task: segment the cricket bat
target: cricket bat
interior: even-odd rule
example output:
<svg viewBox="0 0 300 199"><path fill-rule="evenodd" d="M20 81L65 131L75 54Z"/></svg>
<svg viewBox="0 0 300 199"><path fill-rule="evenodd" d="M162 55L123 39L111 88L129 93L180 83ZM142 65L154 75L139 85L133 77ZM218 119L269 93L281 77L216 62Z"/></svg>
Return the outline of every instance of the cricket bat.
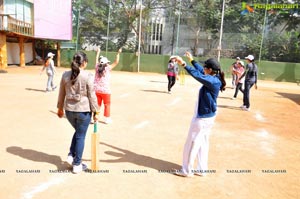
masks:
<svg viewBox="0 0 300 199"><path fill-rule="evenodd" d="M96 120L94 123L94 128L91 138L91 170L94 171L98 170L99 168L99 159L98 154L99 156L98 149L98 142L99 144L98 140L97 125L98 122Z"/></svg>
<svg viewBox="0 0 300 199"><path fill-rule="evenodd" d="M185 83L185 72L186 71L182 70L180 72L180 85L184 85Z"/></svg>

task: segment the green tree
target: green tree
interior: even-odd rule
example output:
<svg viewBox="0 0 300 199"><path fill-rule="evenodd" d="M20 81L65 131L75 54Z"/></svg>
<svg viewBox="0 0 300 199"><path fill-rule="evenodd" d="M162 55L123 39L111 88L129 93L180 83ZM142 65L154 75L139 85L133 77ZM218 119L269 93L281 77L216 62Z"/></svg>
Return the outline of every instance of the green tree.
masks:
<svg viewBox="0 0 300 199"><path fill-rule="evenodd" d="M296 42L297 36L296 38L297 33L292 33L299 29L300 20L297 9L273 9L267 10L266 21L265 28L264 25L265 9L255 9L252 13L250 12L244 15L241 14L241 2L235 1L229 1L226 8L224 26L224 32L231 33L225 40L237 45L231 47L238 49L239 56L243 55L252 54L259 55L260 44L262 40L262 31L264 30L263 46L261 54L261 59L274 60L280 60L287 58L291 60L296 59L290 54L296 54L293 52L297 52L297 46L299 46L299 38ZM283 0L284 1L268 1L269 4L275 3L278 4L291 4L287 1ZM259 2L263 4L268 2ZM253 6L253 3L248 5ZM287 50L292 49L294 50Z"/></svg>
<svg viewBox="0 0 300 199"><path fill-rule="evenodd" d="M78 8L79 8L81 13L80 18L79 34L81 39L81 43L88 43L92 45L105 46L107 36L108 20L108 16L110 16L109 27L109 50L114 50L121 47L126 48L123 50L135 51L137 48L137 43L132 35L138 35L139 30L137 26L140 12L139 7L139 1L135 0L111 0L111 6L109 9L109 0L82 0L79 6L79 0L73 0L73 10L75 14L75 19ZM149 11L156 8L164 3L164 1L152 0L143 0L143 14L142 19L145 20L149 17ZM146 29L146 24L143 23L142 31ZM142 37L142 43L144 43L144 39Z"/></svg>
<svg viewBox="0 0 300 199"><path fill-rule="evenodd" d="M203 33L212 39L206 41L216 41L219 37L220 32L221 14L222 10L221 9L222 0L205 0L207 1L199 0L193 1L183 1L183 14L186 20L188 28L194 33L194 43L191 49L195 56L199 47L199 42L200 34ZM210 42L207 45L209 49L213 46Z"/></svg>

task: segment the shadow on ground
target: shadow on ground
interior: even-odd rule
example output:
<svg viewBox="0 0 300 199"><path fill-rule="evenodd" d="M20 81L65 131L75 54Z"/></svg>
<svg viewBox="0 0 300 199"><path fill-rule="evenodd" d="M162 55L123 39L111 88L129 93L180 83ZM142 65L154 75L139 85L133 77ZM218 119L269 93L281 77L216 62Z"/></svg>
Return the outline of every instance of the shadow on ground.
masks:
<svg viewBox="0 0 300 199"><path fill-rule="evenodd" d="M168 93L166 91L152 90L140 90L144 92L148 92L161 93Z"/></svg>
<svg viewBox="0 0 300 199"><path fill-rule="evenodd" d="M239 107L234 106L222 105L217 105L218 108L223 108L235 110L241 110L241 108Z"/></svg>
<svg viewBox="0 0 300 199"><path fill-rule="evenodd" d="M277 92L277 94L281 95L282 97L287 98L293 101L297 104L300 105L300 94L296 94L286 93Z"/></svg>
<svg viewBox="0 0 300 199"><path fill-rule="evenodd" d="M68 169L68 165L67 163L62 161L61 157L55 155L51 155L46 153L30 149L25 149L21 147L15 146L11 146L6 148L6 151L11 154L21 157L25 159L37 162L44 162L52 164L56 166L57 168L57 170L66 170Z"/></svg>
<svg viewBox="0 0 300 199"><path fill-rule="evenodd" d="M115 151L106 151L105 153L112 156L117 158L118 159L100 160L100 162L114 163L125 162L127 162L132 163L137 165L146 167L154 169L159 171L162 170L169 170L174 169L178 170L181 169L181 166L177 164L163 160L143 155L124 149L102 142L100 144L107 146L113 149L117 150L117 152Z"/></svg>
<svg viewBox="0 0 300 199"><path fill-rule="evenodd" d="M26 90L31 91L42 92L46 93L46 91L44 90L31 88L25 88Z"/></svg>

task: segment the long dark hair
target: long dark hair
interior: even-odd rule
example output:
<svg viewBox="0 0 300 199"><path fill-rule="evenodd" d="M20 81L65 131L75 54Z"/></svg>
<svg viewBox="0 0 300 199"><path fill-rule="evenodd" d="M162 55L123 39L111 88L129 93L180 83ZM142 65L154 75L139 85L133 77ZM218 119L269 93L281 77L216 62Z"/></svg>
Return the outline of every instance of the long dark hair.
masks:
<svg viewBox="0 0 300 199"><path fill-rule="evenodd" d="M224 91L225 91L226 83L225 77L225 73L223 71L222 72L220 68L219 73L219 78L222 84L220 88L221 92Z"/></svg>
<svg viewBox="0 0 300 199"><path fill-rule="evenodd" d="M210 58L204 62L204 67L209 68L213 69L212 70L212 74L210 75L217 75L217 76L221 82L221 85L220 90L223 91L225 90L226 83L225 78L225 74L221 69L221 67L218 61L213 58Z"/></svg>
<svg viewBox="0 0 300 199"><path fill-rule="evenodd" d="M45 61L44 66L47 66L45 67L49 66L50 61L50 57L46 57Z"/></svg>
<svg viewBox="0 0 300 199"><path fill-rule="evenodd" d="M74 85L78 76L80 72L80 67L84 62L88 62L88 60L87 55L83 52L80 51L80 52L75 53L73 57L73 60L71 64L71 69L72 71L70 80L72 81L72 85Z"/></svg>
<svg viewBox="0 0 300 199"><path fill-rule="evenodd" d="M100 77L103 77L104 75L105 68L108 66L108 63L103 64L99 63L98 62L98 67L97 71Z"/></svg>
<svg viewBox="0 0 300 199"><path fill-rule="evenodd" d="M225 91L226 84L225 75L225 74L220 68L216 70L212 70L212 71L211 75L217 75L217 76L221 82L221 86L220 89L221 93L223 91Z"/></svg>

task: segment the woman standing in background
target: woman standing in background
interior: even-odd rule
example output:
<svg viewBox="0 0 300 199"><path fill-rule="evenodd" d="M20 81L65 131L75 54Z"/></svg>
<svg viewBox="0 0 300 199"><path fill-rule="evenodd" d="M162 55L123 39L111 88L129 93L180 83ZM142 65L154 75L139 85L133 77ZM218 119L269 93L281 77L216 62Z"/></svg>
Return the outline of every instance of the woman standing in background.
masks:
<svg viewBox="0 0 300 199"><path fill-rule="evenodd" d="M175 85L176 81L176 79L178 76L178 67L176 63L176 56L171 56L169 60L167 71L168 85L168 93L171 94L171 88Z"/></svg>
<svg viewBox="0 0 300 199"><path fill-rule="evenodd" d="M53 58L55 54L54 54L51 52L50 51L47 55L43 68L41 70L40 75L46 68L46 73L48 77L47 83L46 92L53 91L57 88L56 87L53 82L54 76L54 75L56 72L56 70L54 64Z"/></svg>

